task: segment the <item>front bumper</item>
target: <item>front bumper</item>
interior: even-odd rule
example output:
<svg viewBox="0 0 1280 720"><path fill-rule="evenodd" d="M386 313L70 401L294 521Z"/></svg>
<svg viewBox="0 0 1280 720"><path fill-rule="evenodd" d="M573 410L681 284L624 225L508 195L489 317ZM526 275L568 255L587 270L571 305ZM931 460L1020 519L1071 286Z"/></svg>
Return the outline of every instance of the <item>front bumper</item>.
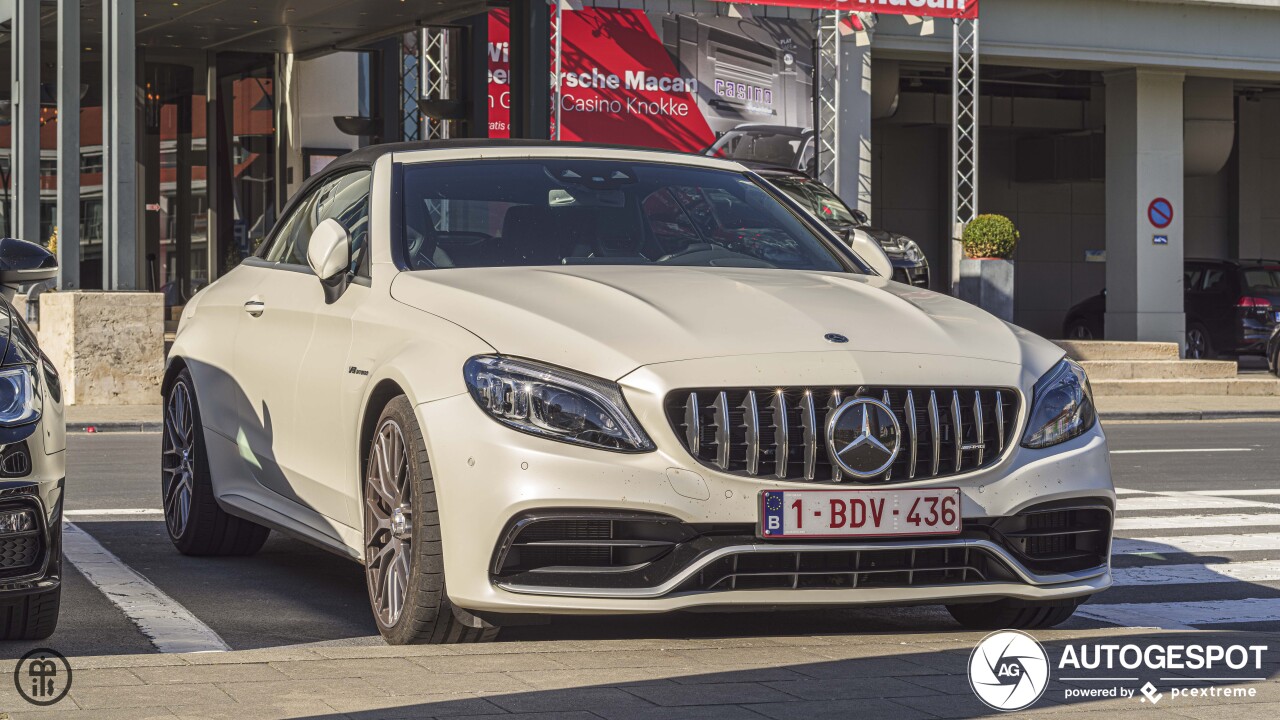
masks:
<svg viewBox="0 0 1280 720"><path fill-rule="evenodd" d="M52 590L60 586L62 565L61 531L65 451L47 452L50 433L44 432L44 420L29 427L4 429L0 436L0 510L31 510L38 526L29 531L0 535L0 601L13 596Z"/></svg>
<svg viewBox="0 0 1280 720"><path fill-rule="evenodd" d="M1036 601L1085 596L1107 588L1111 582L1108 562L1064 572L1036 570L999 543L969 534L956 538L836 542L760 542L740 532L756 524L760 490L833 486L733 476L703 467L685 452L663 418L643 400L632 405L659 448L648 454L622 454L583 448L517 433L491 420L466 394L417 406L420 422L426 433L440 515L445 568L451 601L476 612L528 614L602 614L649 613L702 607L944 603L1005 597ZM495 574L495 560L515 520L551 509L558 512L659 514L696 527L723 528L729 540L701 550L675 572L652 583L617 587L609 578L570 586L528 585ZM942 549L985 553L1009 571L942 585L819 587L710 587L691 585L690 579L730 556L867 552L934 551ZM996 465L979 472L937 480L902 483L906 487L960 487L962 516L967 521L1007 517L1046 503L1115 507L1105 438L1099 426L1084 435L1047 451L1016 447Z"/></svg>

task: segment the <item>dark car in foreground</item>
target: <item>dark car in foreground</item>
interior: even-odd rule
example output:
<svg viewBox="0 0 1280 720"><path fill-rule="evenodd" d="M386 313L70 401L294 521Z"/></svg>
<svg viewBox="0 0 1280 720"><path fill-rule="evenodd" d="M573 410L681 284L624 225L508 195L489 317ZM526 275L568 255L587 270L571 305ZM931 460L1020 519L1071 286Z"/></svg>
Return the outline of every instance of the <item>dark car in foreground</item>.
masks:
<svg viewBox="0 0 1280 720"><path fill-rule="evenodd" d="M820 182L799 171L774 166L748 163L756 172L814 214L839 235L846 237L855 232L864 232L882 248L893 265L893 280L927 289L930 285L930 268L926 257L916 242L905 236L869 226L869 219L862 211L848 207L836 193Z"/></svg>
<svg viewBox="0 0 1280 720"><path fill-rule="evenodd" d="M18 286L48 280L57 273L53 255L39 245L10 238L0 239L0 640L30 640L48 637L56 627L60 603L61 575L62 495L64 478L65 436L61 387L57 371L40 349L33 333L9 301Z"/></svg>
<svg viewBox="0 0 1280 720"><path fill-rule="evenodd" d="M1184 268L1184 310L1186 317L1186 358L1209 359L1221 354L1236 355L1267 355L1270 361L1274 354L1268 350L1268 340L1280 316L1280 260L1233 260L1187 259ZM1064 336L1070 339L1100 339L1104 337L1103 325L1106 308L1106 290L1070 308L1064 323Z"/></svg>

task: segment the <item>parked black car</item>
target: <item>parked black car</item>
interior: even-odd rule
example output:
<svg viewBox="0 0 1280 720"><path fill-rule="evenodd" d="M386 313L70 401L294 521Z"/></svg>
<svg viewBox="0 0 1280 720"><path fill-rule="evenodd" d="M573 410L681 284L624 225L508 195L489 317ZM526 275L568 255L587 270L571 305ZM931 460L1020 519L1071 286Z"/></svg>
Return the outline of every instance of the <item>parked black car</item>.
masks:
<svg viewBox="0 0 1280 720"><path fill-rule="evenodd" d="M900 282L926 288L930 287L930 271L927 259L917 243L905 236L869 226L869 220L864 212L848 207L838 195L821 183L802 172L765 164L745 163L761 176L813 213L838 234L845 235L854 231L864 232L882 248L894 267L893 279Z"/></svg>
<svg viewBox="0 0 1280 720"><path fill-rule="evenodd" d="M1268 340L1280 316L1280 260L1238 260L1187 259L1184 268L1184 311L1186 315L1186 357L1191 358L1212 358L1220 354L1266 354L1270 360L1274 353L1268 350ZM1104 337L1103 322L1106 309L1106 290L1101 294L1088 298L1070 309L1064 322L1064 336L1070 339L1100 339Z"/></svg>
<svg viewBox="0 0 1280 720"><path fill-rule="evenodd" d="M56 258L43 246L11 238L0 239L0 640L32 640L48 637L56 628L60 603L62 516L65 446L65 430L61 385L57 371L39 347L34 334L9 301L18 286L48 280L56 275Z"/></svg>
<svg viewBox="0 0 1280 720"><path fill-rule="evenodd" d="M759 163L801 171L810 176L816 175L816 149L813 129L789 126L753 123L743 123L720 136L715 143L706 149L705 154L746 163Z"/></svg>

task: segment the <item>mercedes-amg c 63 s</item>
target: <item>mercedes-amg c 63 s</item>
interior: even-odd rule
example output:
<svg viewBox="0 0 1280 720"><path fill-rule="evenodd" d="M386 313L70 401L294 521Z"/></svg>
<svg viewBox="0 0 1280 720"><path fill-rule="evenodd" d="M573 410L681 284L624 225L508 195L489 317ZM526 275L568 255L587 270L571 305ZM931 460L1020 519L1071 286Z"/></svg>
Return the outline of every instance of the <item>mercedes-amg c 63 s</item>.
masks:
<svg viewBox="0 0 1280 720"><path fill-rule="evenodd" d="M1106 447L1085 374L1058 347L958 300L880 277L817 219L746 168L731 161L650 151L575 145L485 142L379 146L351 153L306 183L256 254L194 297L183 313L164 377L163 504L169 533L178 550L191 555L250 555L277 529L362 562L376 624L389 643L490 639L502 623L565 614L619 614L734 607L830 607L880 603L942 604L967 627L1042 627L1062 622L1086 597L1107 587L1114 498Z"/></svg>

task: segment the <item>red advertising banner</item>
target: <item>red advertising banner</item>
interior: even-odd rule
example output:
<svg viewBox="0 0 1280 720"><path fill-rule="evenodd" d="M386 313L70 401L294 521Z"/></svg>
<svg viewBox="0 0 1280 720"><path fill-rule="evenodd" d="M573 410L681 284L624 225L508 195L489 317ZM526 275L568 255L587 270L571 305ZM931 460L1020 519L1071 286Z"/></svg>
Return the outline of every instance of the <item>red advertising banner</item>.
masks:
<svg viewBox="0 0 1280 720"><path fill-rule="evenodd" d="M701 151L730 131L764 127L798 137L812 124L812 25L782 18L726 18L709 15L653 13L632 9L586 8L561 13L562 48L558 95L560 139L661 148L682 151ZM496 9L489 12L489 137L510 137L510 65L508 12Z"/></svg>
<svg viewBox="0 0 1280 720"><path fill-rule="evenodd" d="M722 2L783 6L803 8L917 16L926 17L976 19L979 13L979 0L718 0Z"/></svg>

